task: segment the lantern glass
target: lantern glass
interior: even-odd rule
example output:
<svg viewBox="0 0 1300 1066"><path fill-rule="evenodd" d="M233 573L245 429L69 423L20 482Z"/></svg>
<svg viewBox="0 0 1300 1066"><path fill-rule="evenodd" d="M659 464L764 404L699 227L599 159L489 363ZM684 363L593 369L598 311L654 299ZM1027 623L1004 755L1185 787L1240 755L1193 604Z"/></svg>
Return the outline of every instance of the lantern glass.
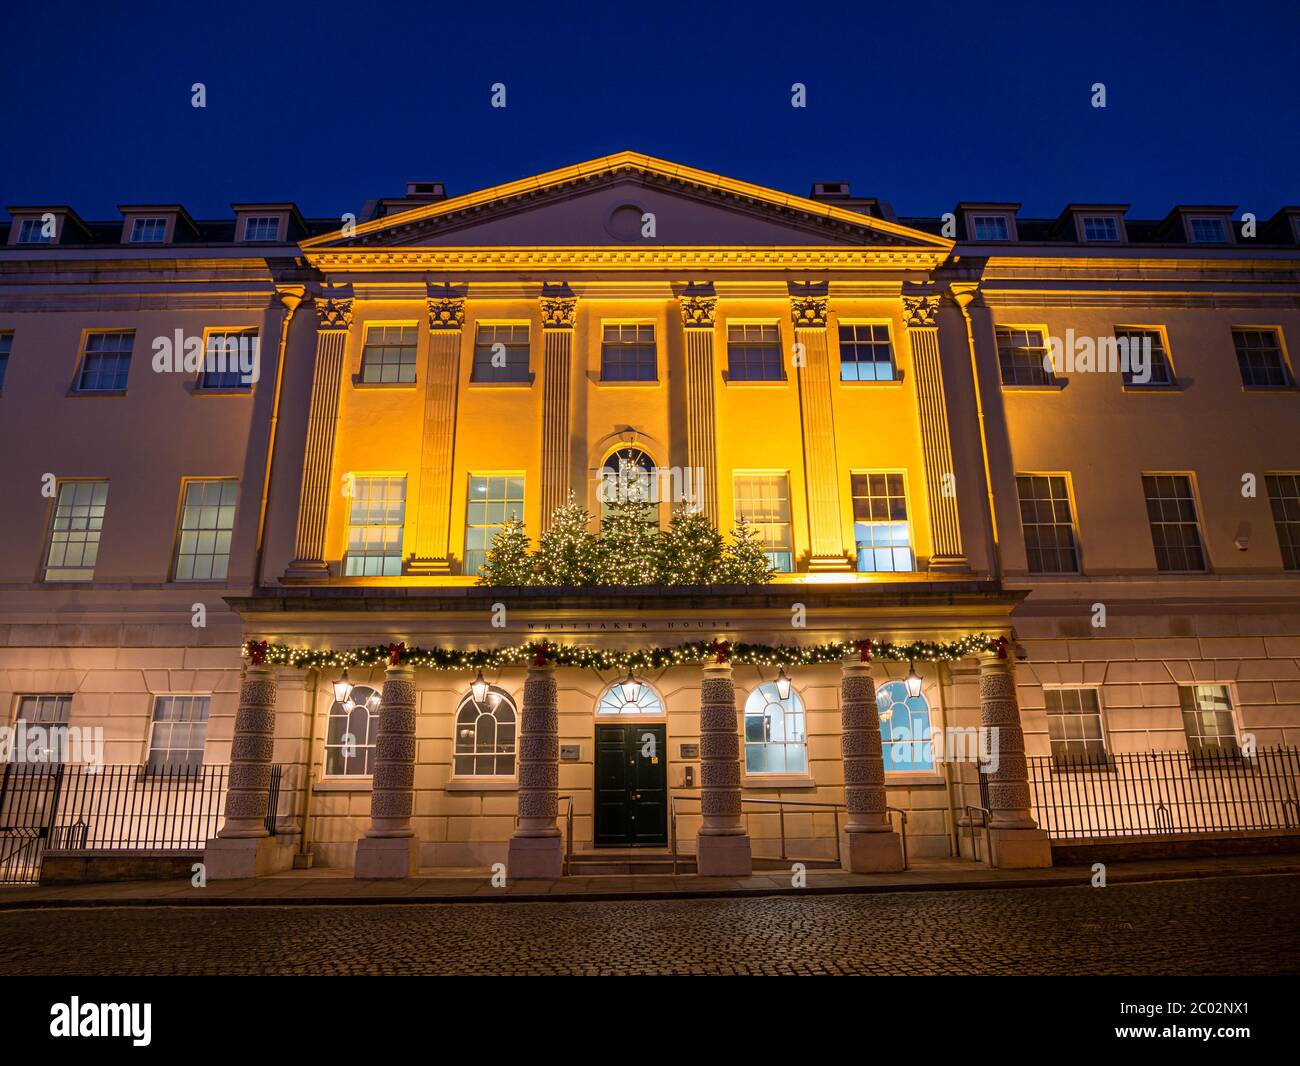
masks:
<svg viewBox="0 0 1300 1066"><path fill-rule="evenodd" d="M347 668L345 667L341 677L333 683L333 688L336 701L340 703L348 703L353 686L349 679Z"/></svg>
<svg viewBox="0 0 1300 1066"><path fill-rule="evenodd" d="M476 703L481 704L485 702L488 690L488 684L484 678L481 669L480 669L471 685L471 691L473 699Z"/></svg>
<svg viewBox="0 0 1300 1066"><path fill-rule="evenodd" d="M905 680L906 688L909 696L914 698L920 695L922 684L922 678L916 671L914 663L909 663L909 673Z"/></svg>
<svg viewBox="0 0 1300 1066"><path fill-rule="evenodd" d="M637 704L641 691L642 686L640 681L636 679L630 668L628 675L620 684L623 696L626 704Z"/></svg>
<svg viewBox="0 0 1300 1066"><path fill-rule="evenodd" d="M782 665L775 682L780 700L785 700L790 696L792 680L786 674Z"/></svg>

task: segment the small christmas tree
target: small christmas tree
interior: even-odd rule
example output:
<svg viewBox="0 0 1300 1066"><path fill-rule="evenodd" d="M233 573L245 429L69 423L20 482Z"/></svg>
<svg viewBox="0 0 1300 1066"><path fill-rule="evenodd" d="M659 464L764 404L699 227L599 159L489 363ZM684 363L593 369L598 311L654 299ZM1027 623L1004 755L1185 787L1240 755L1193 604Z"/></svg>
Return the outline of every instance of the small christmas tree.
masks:
<svg viewBox="0 0 1300 1066"><path fill-rule="evenodd" d="M669 527L659 538L658 583L667 585L688 584L708 584L717 582L722 563L724 548L723 538L714 528L708 516L704 512L683 507L675 511Z"/></svg>
<svg viewBox="0 0 1300 1066"><path fill-rule="evenodd" d="M660 532L655 522L653 505L633 499L622 499L609 504L602 521L598 570L598 579L601 584L620 585L642 585L655 583L656 577Z"/></svg>
<svg viewBox="0 0 1300 1066"><path fill-rule="evenodd" d="M524 523L512 515L493 538L479 571L478 580L479 585L498 586L527 585L533 581L533 558L529 553L530 542L525 530Z"/></svg>
<svg viewBox="0 0 1300 1066"><path fill-rule="evenodd" d="M600 569L600 547L598 539L589 529L592 516L586 509L576 504L571 492L567 503L554 510L549 528L541 535L538 550L534 557L534 583L544 585L576 587L596 583Z"/></svg>
<svg viewBox="0 0 1300 1066"><path fill-rule="evenodd" d="M731 530L731 542L725 546L717 580L721 584L767 584L776 570L767 553L758 530L747 522L743 515L738 518L736 527Z"/></svg>

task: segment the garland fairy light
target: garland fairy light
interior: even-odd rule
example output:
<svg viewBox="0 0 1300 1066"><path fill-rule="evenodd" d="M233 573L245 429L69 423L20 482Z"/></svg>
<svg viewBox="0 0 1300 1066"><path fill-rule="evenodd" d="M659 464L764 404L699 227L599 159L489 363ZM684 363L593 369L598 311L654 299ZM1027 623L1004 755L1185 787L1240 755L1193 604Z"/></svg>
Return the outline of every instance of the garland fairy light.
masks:
<svg viewBox="0 0 1300 1066"><path fill-rule="evenodd" d="M425 669L458 671L526 666L530 664L618 671L700 664L710 661L765 666L796 666L839 662L854 654L861 661L933 662L959 660L987 652L1006 659L1008 639L980 633L949 642L919 640L906 644L864 639L807 645L772 645L714 640L628 650L596 648L544 641L482 649L408 648L403 644L377 645L342 651L248 641L242 651L253 663L303 668L404 665Z"/></svg>

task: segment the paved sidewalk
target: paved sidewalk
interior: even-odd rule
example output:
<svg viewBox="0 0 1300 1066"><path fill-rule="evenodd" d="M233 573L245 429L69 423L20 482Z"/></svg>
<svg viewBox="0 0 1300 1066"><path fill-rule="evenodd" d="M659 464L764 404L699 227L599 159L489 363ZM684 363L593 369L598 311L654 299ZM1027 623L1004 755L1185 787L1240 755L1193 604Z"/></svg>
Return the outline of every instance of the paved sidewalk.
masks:
<svg viewBox="0 0 1300 1066"><path fill-rule="evenodd" d="M805 887L794 887L790 872L765 871L746 878L702 877L695 875L574 876L553 880L512 881L503 887L493 887L488 870L426 870L414 878L398 881L356 881L348 868L294 871L257 879L209 882L205 888L194 888L187 879L59 886L0 886L0 910L53 907L326 904L680 899L685 898L847 894L1089 885L1093 876L1090 866L1058 867L1042 870L994 870L968 860L918 860L904 873L869 875L852 874L837 870L808 869ZM1108 884L1300 872L1300 854L1108 863L1106 873Z"/></svg>

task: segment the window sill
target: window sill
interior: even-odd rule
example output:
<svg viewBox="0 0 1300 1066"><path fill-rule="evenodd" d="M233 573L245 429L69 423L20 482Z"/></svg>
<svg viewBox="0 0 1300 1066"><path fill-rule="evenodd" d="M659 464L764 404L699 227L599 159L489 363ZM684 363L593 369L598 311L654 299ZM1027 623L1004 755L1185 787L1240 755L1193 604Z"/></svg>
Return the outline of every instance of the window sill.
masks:
<svg viewBox="0 0 1300 1066"><path fill-rule="evenodd" d="M1048 384L1012 384L1002 383L1001 387L1003 392L1028 393L1052 393L1062 391L1068 383L1065 379Z"/></svg>
<svg viewBox="0 0 1300 1066"><path fill-rule="evenodd" d="M859 379L848 379L840 378L838 383L842 386L853 388L861 387L890 388L901 388L905 382L901 374L893 379L869 379L865 380Z"/></svg>
<svg viewBox="0 0 1300 1066"><path fill-rule="evenodd" d="M114 390L84 390L72 388L65 393L69 397L75 397L79 398L90 397L124 397L128 394L126 389Z"/></svg>
<svg viewBox="0 0 1300 1066"><path fill-rule="evenodd" d="M368 382L361 380L358 375L354 375L352 379L353 388L369 390L373 389L386 390L413 391L417 390L419 386L418 382Z"/></svg>
<svg viewBox="0 0 1300 1066"><path fill-rule="evenodd" d="M1243 385L1240 390L1245 394L1268 393L1294 393L1299 391L1296 385L1269 386L1253 386Z"/></svg>
<svg viewBox="0 0 1300 1066"><path fill-rule="evenodd" d="M234 396L251 397L256 392L252 386L244 388L200 388L195 385L189 385L188 391L194 396Z"/></svg>
<svg viewBox="0 0 1300 1066"><path fill-rule="evenodd" d="M327 778L316 781L313 785L312 792L347 792L368 793L373 791L372 777L357 777L355 778Z"/></svg>
<svg viewBox="0 0 1300 1066"><path fill-rule="evenodd" d="M526 380L512 381L476 381L471 379L467 384L469 389L531 388L535 381L535 375L530 373Z"/></svg>
<svg viewBox="0 0 1300 1066"><path fill-rule="evenodd" d="M518 788L517 781L513 778L494 778L452 777L444 787L445 791L456 792L515 792Z"/></svg>
<svg viewBox="0 0 1300 1066"><path fill-rule="evenodd" d="M742 788L765 790L811 788L817 788L815 780L809 774L795 773L785 774L745 774L742 780Z"/></svg>
<svg viewBox="0 0 1300 1066"><path fill-rule="evenodd" d="M724 384L730 387L757 387L761 388L782 387L790 384L791 379L787 377L779 379L748 379L734 380L723 374Z"/></svg>
<svg viewBox="0 0 1300 1066"><path fill-rule="evenodd" d="M598 377L592 379L593 383L603 388L620 388L624 387L633 388L652 388L664 384L658 378L645 380L608 380Z"/></svg>

